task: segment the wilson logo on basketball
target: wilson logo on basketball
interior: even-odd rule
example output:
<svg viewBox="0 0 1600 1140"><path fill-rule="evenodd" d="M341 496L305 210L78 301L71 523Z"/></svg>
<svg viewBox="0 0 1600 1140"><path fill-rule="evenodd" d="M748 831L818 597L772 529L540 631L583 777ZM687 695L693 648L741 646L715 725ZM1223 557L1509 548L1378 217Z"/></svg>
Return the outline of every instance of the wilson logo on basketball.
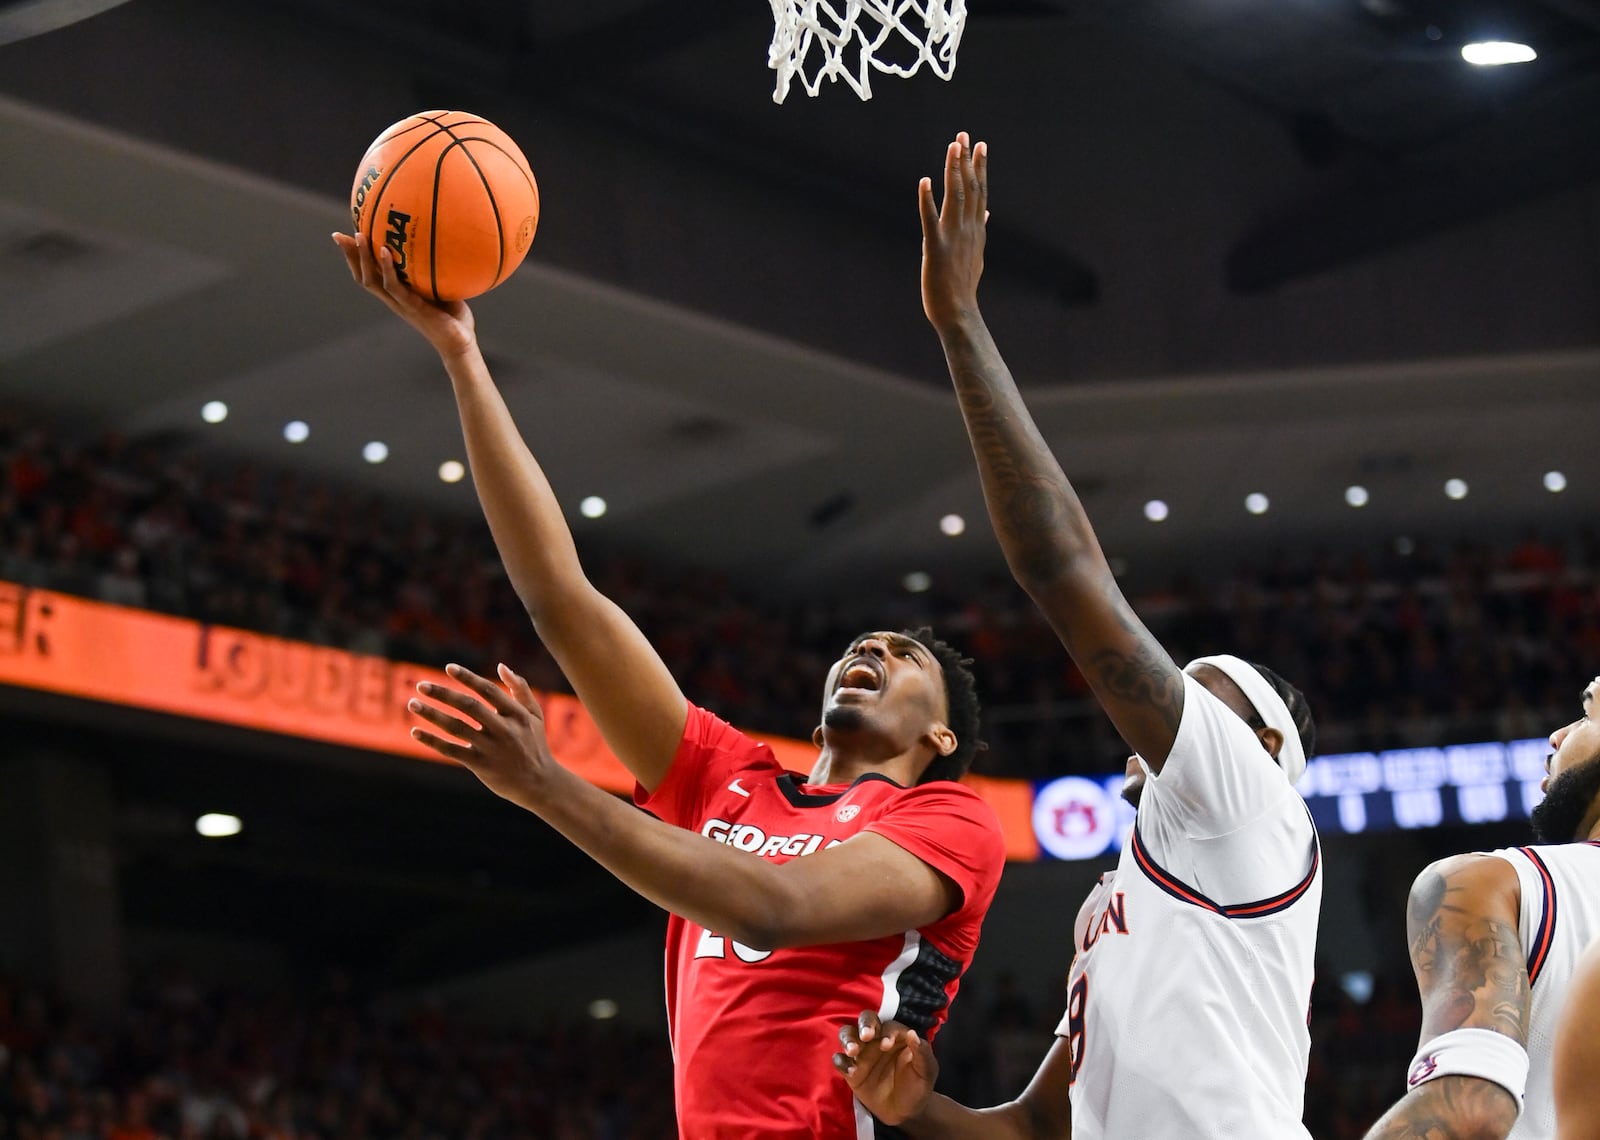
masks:
<svg viewBox="0 0 1600 1140"><path fill-rule="evenodd" d="M382 174L381 168L377 166L370 166L357 185L352 202L352 213L354 228L358 232L362 230L362 213L368 194Z"/></svg>
<svg viewBox="0 0 1600 1140"><path fill-rule="evenodd" d="M842 823L846 823L852 820L859 814L860 806L856 804L849 804L840 807L837 811L835 817L838 822Z"/></svg>

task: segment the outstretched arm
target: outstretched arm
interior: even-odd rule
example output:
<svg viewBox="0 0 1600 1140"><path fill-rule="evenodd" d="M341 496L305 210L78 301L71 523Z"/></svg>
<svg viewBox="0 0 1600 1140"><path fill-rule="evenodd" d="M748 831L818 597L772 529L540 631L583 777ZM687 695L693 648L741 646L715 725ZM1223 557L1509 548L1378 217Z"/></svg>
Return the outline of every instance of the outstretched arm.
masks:
<svg viewBox="0 0 1600 1140"><path fill-rule="evenodd" d="M862 1104L881 1122L897 1127L918 1140L1067 1140L1071 1134L1070 1088L1072 1067L1069 1042L1058 1038L1024 1092L1014 1102L975 1111L933 1091L939 1068L930 1046L917 1032L898 1022L882 1023L873 1011L863 1011L855 1023L840 1028L841 1051L833 1054L833 1063Z"/></svg>
<svg viewBox="0 0 1600 1140"><path fill-rule="evenodd" d="M977 462L989 514L1013 575L1036 602L1085 676L1124 740L1158 771L1173 746L1185 695L1180 669L1135 614L1118 587L1078 497L1032 419L980 313L977 300L988 213L986 143L971 147L964 132L946 151L943 206L936 208L931 180L923 178L918 190L924 237L922 288L925 313L939 334Z"/></svg>
<svg viewBox="0 0 1600 1140"><path fill-rule="evenodd" d="M342 234L333 235L355 279L427 338L440 355L452 383L476 491L505 568L539 635L601 731L612 751L646 789L653 790L667 774L688 717L686 700L662 660L630 618L588 581L555 494L517 429L479 350L472 313L464 302L431 305L398 280L388 247L380 247L376 262L364 241Z"/></svg>
<svg viewBox="0 0 1600 1140"><path fill-rule="evenodd" d="M756 950L866 940L930 925L961 905L960 889L928 864L883 836L865 831L831 849L778 864L660 821L587 782L553 761L545 734L542 711L526 681L502 664L500 685L453 664L447 671L466 691L424 682L417 689L435 705L412 699L409 710L445 734L413 727L413 736L444 756L468 767L490 790L536 814L642 896L680 916Z"/></svg>
<svg viewBox="0 0 1600 1140"><path fill-rule="evenodd" d="M1422 1044L1458 1028L1492 1029L1526 1046L1530 996L1526 964L1518 932L1520 891L1515 871L1504 860L1491 856L1461 855L1430 865L1417 879L1411 891L1407 921L1411 957L1423 1006ZM1519 1106L1511 1093L1495 1082L1475 1076L1452 1075L1417 1084L1367 1133L1367 1140L1504 1140L1517 1120Z"/></svg>

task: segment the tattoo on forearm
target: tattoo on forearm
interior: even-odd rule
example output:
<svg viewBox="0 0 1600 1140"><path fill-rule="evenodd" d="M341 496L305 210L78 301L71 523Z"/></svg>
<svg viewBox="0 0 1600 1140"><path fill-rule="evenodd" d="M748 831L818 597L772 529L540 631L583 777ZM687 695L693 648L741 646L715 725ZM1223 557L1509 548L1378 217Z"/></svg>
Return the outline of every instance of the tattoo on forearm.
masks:
<svg viewBox="0 0 1600 1140"><path fill-rule="evenodd" d="M1408 911L1408 933L1412 960L1424 1000L1424 1038L1460 1028L1476 1015L1476 1023L1526 1043L1530 996L1524 956L1517 928L1503 919L1485 917L1461 906L1464 887L1433 871L1414 888Z"/></svg>
<svg viewBox="0 0 1600 1140"><path fill-rule="evenodd" d="M1118 596L1112 600L1121 623L1128 632L1136 648L1133 654L1106 647L1095 654L1089 664L1106 692L1124 701L1150 706L1160 714L1165 724L1175 733L1181 720L1183 692L1182 676L1174 670L1171 660L1145 629L1121 610L1122 602L1114 581L1106 581L1105 590Z"/></svg>
<svg viewBox="0 0 1600 1140"><path fill-rule="evenodd" d="M992 520L1007 556L1023 577L1046 578L1058 569L1062 560L1094 540L1076 496L1014 391L996 396L987 377L1004 366L1000 362L975 358L975 353L963 353L963 359L951 361L956 391L985 486L991 496Z"/></svg>
<svg viewBox="0 0 1600 1140"><path fill-rule="evenodd" d="M1485 1124L1502 1121L1508 1131L1516 1117L1516 1109L1510 1094L1492 1082L1472 1077L1444 1077L1415 1088L1381 1119L1367 1135L1366 1140L1456 1140L1481 1135Z"/></svg>

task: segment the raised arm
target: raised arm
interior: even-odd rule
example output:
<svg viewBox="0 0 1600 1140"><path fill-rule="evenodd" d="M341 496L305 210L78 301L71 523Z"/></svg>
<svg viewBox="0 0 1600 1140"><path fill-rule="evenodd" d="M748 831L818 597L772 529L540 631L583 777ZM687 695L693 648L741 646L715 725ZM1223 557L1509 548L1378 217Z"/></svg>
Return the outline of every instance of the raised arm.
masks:
<svg viewBox="0 0 1600 1140"><path fill-rule="evenodd" d="M1068 1041L1058 1038L1024 1092L1015 1101L985 1109L972 1109L933 1091L939 1068L931 1047L919 1034L898 1022L881 1023L873 1011L863 1011L856 1023L842 1027L839 1034L841 1050L833 1055L833 1063L862 1104L881 1122L898 1128L916 1140L1069 1140L1071 1133L1070 1089L1072 1064Z"/></svg>
<svg viewBox="0 0 1600 1140"><path fill-rule="evenodd" d="M946 151L943 206L936 209L931 181L923 178L918 190L924 237L922 289L925 312L939 334L977 463L990 518L1014 576L1037 604L1066 647L1125 741L1158 771L1172 748L1185 695L1179 668L1136 615L1118 587L1078 497L1034 423L980 313L977 300L988 213L986 143L971 147L964 132Z"/></svg>
<svg viewBox="0 0 1600 1140"><path fill-rule="evenodd" d="M1494 856L1461 855L1428 866L1412 886L1407 919L1410 953L1423 1006L1422 1047L1443 1035L1459 1029L1481 1029L1504 1035L1525 1049L1531 989L1518 931L1520 891L1515 871L1507 862ZM1481 1076L1447 1075L1428 1080L1429 1057L1412 1066L1409 1091L1368 1131L1367 1140L1504 1140L1518 1118L1519 1106L1511 1091Z"/></svg>
<svg viewBox="0 0 1600 1140"><path fill-rule="evenodd" d="M452 383L476 492L507 573L539 635L595 721L610 748L644 787L654 790L669 768L687 720L686 700L662 660L630 618L590 583L581 567L572 537L550 484L519 433L480 352L471 311L462 301L436 307L399 282L388 249L382 246L375 262L365 242L340 233L334 235L356 280L425 336L438 352Z"/></svg>
<svg viewBox="0 0 1600 1140"><path fill-rule="evenodd" d="M490 790L536 814L642 896L708 930L756 950L865 940L927 926L955 910L963 901L957 886L927 863L881 835L865 831L831 849L779 864L729 847L694 832L662 822L590 784L555 762L550 754L541 711L525 680L501 665L503 687L457 666L448 670L464 691L424 682L418 691L436 705L413 699L410 710L446 735L414 727L413 737L470 769ZM996 862L1003 857L996 839Z"/></svg>

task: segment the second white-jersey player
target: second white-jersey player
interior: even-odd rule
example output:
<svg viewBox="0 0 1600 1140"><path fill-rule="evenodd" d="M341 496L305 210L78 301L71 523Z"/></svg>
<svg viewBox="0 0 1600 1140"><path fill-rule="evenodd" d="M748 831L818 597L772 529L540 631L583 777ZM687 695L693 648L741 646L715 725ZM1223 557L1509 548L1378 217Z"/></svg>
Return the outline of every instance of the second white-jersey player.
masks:
<svg viewBox="0 0 1600 1140"><path fill-rule="evenodd" d="M1423 1005L1422 1041L1406 1075L1408 1092L1370 1129L1367 1140L1400 1140L1425 1134L1543 1140L1579 1135L1568 1120L1559 1120L1554 1076L1557 1028L1581 955L1600 934L1600 711L1600 676L1582 691L1582 716L1551 734L1545 799L1531 813L1537 845L1453 856L1428 866L1412 885L1408 914L1410 953Z"/></svg>

